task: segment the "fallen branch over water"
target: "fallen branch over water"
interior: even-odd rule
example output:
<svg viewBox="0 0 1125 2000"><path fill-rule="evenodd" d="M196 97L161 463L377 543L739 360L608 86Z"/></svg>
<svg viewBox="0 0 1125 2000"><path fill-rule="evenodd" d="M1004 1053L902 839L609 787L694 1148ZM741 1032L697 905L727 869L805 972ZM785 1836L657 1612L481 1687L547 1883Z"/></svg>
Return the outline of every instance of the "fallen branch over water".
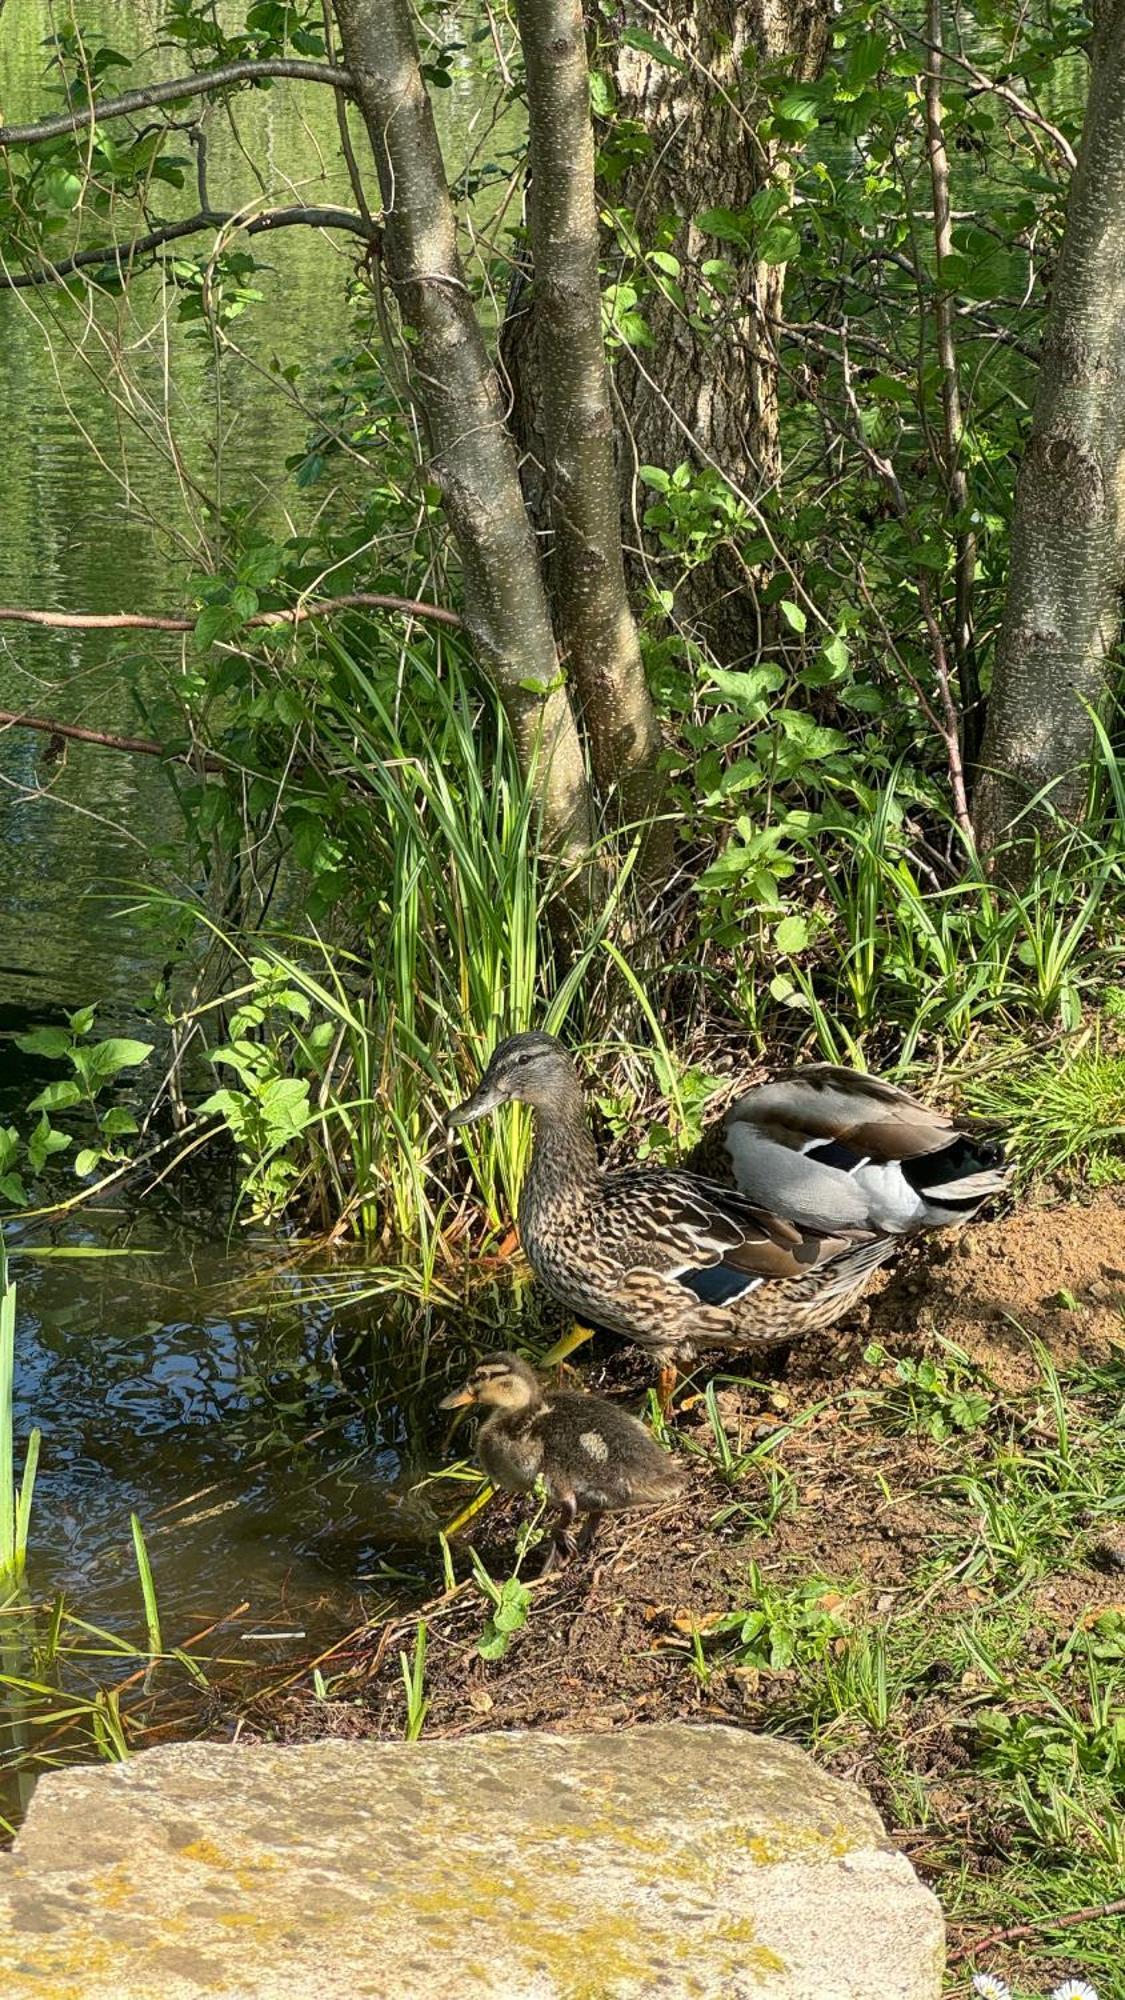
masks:
<svg viewBox="0 0 1125 2000"><path fill-rule="evenodd" d="M387 593L357 592L331 598L310 600L291 608L256 612L243 622L246 627L262 628L277 625L293 625L348 609L384 609L459 629L463 622L459 614L440 606ZM135 613L101 614L0 606L0 623L21 623L52 628L86 630L145 630L176 633L193 631L199 614L147 614Z"/></svg>
<svg viewBox="0 0 1125 2000"><path fill-rule="evenodd" d="M0 727L21 727L47 734L51 737L83 742L118 751L160 757L180 757L203 763L205 767L218 770L227 768L219 758L188 750L172 752L155 740L123 736L49 718L0 709Z"/></svg>

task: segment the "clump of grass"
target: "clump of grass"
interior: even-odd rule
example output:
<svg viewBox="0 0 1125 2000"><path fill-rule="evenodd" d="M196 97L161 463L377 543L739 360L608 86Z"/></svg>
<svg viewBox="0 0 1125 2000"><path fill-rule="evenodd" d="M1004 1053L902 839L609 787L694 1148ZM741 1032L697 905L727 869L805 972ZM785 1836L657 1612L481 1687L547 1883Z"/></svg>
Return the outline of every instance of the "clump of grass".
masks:
<svg viewBox="0 0 1125 2000"><path fill-rule="evenodd" d="M1004 1123L1019 1172L1025 1178L1062 1174L1069 1180L1085 1179L1093 1187L1125 1181L1125 1052L1108 1050L1097 1033L1087 1032L1071 1047L1056 1045L1031 1055L1023 1047L1006 1066L969 1082L965 1097L972 1109Z"/></svg>
<svg viewBox="0 0 1125 2000"><path fill-rule="evenodd" d="M39 1429L34 1427L28 1437L22 1480L17 1484L15 1476L14 1441L14 1364L16 1289L9 1279L5 1244L0 1234L0 1591L11 1592L21 1587L25 1573L30 1518L41 1436Z"/></svg>

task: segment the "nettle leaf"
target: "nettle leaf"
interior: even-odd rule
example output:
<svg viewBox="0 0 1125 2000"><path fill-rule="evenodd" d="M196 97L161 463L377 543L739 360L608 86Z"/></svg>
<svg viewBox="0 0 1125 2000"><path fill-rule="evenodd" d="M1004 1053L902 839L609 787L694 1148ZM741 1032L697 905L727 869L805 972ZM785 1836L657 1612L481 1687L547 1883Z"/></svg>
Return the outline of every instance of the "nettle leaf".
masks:
<svg viewBox="0 0 1125 2000"><path fill-rule="evenodd" d="M309 1116L309 1085L306 1080L294 1078L276 1078L264 1086L261 1093L261 1108L274 1140L295 1136L304 1128Z"/></svg>
<svg viewBox="0 0 1125 2000"><path fill-rule="evenodd" d="M81 1036L89 1033L96 1015L96 1005L89 1005L78 1010L68 1016L69 1024L74 1033Z"/></svg>
<svg viewBox="0 0 1125 2000"><path fill-rule="evenodd" d="M805 612L798 606L790 600L781 600L779 608L787 624L798 634L803 634L807 627L807 617Z"/></svg>
<svg viewBox="0 0 1125 2000"><path fill-rule="evenodd" d="M24 1207L29 1199L22 1178L15 1173L0 1175L0 1195L17 1207Z"/></svg>
<svg viewBox="0 0 1125 2000"><path fill-rule="evenodd" d="M40 1027L16 1038L16 1046L24 1053L58 1059L65 1057L72 1051L73 1039L70 1029L55 1027Z"/></svg>
<svg viewBox="0 0 1125 2000"><path fill-rule="evenodd" d="M49 1084L30 1101L28 1108L32 1111L41 1111L46 1112L69 1109L82 1101L82 1092L77 1083L70 1078Z"/></svg>
<svg viewBox="0 0 1125 2000"><path fill-rule="evenodd" d="M6 1172L19 1153L21 1140L18 1129L14 1126L0 1127L0 1173Z"/></svg>
<svg viewBox="0 0 1125 2000"><path fill-rule="evenodd" d="M102 1157L100 1148L95 1147L82 1149L78 1154L74 1162L74 1172L77 1177L84 1178L94 1171L98 1165Z"/></svg>

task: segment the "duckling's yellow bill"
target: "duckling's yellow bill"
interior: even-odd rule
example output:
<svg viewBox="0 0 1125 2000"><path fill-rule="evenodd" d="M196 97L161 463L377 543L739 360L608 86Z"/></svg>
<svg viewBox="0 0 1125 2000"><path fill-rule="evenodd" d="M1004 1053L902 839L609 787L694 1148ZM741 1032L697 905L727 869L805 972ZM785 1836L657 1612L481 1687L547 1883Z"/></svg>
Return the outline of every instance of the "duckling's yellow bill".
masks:
<svg viewBox="0 0 1125 2000"><path fill-rule="evenodd" d="M476 1398L471 1388L465 1386L442 1399L438 1407L444 1410L455 1409L475 1404Z"/></svg>

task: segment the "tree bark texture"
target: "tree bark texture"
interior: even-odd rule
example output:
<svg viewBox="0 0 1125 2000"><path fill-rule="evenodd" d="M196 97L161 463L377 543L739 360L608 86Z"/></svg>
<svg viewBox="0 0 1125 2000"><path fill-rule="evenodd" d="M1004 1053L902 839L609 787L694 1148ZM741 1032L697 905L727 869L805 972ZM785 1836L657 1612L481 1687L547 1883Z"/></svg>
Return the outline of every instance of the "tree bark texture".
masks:
<svg viewBox="0 0 1125 2000"><path fill-rule="evenodd" d="M1091 80L1083 138L1068 205L1064 236L1044 341L1031 429L1017 483L1008 586L975 799L975 828L983 851L995 850L1018 815L1046 785L1055 809L1069 819L1083 811L1093 739L1088 708L1100 709L1107 691L1111 652L1119 636L1125 561L1125 0L1108 0L1098 14L1091 52Z"/></svg>
<svg viewBox="0 0 1125 2000"><path fill-rule="evenodd" d="M552 593L559 636L603 801L617 793L619 815L630 821L647 818L659 800L660 730L644 674L638 636L626 590L608 372L602 331L599 243L589 76L581 0L517 0L517 15L526 68L531 172L529 215L534 265L533 306L536 322L540 410L554 547Z"/></svg>
<svg viewBox="0 0 1125 2000"><path fill-rule="evenodd" d="M623 476L631 483L637 465L710 464L754 497L771 484L778 471L775 327L781 311L785 268L765 265L704 233L694 219L709 208L743 211L767 178L771 164L755 132L763 101L754 80L754 60L785 60L794 81L816 75L824 58L830 13L826 0L621 0L622 23L646 31L670 49L683 66L674 68L638 48L619 43L612 64L619 116L642 125L650 146L606 192L608 202L632 210L641 245L653 242L661 217L674 219L669 249L679 262L687 311L656 291L644 304L653 345L619 361L614 375L630 438ZM755 650L759 640L752 587L736 550L723 549L684 582L676 610L727 664ZM722 254L734 266L734 286L709 334L688 323L705 284L701 263Z"/></svg>
<svg viewBox="0 0 1125 2000"><path fill-rule="evenodd" d="M411 383L464 571L464 621L482 666L495 684L513 733L521 768L534 778L548 848L573 856L593 839L593 822L582 746L568 690L560 682L553 631L534 538L520 489L516 460L495 375L458 257L454 215L429 98L421 75L409 0L333 0L344 54L374 155L383 198L385 270L409 334Z"/></svg>

